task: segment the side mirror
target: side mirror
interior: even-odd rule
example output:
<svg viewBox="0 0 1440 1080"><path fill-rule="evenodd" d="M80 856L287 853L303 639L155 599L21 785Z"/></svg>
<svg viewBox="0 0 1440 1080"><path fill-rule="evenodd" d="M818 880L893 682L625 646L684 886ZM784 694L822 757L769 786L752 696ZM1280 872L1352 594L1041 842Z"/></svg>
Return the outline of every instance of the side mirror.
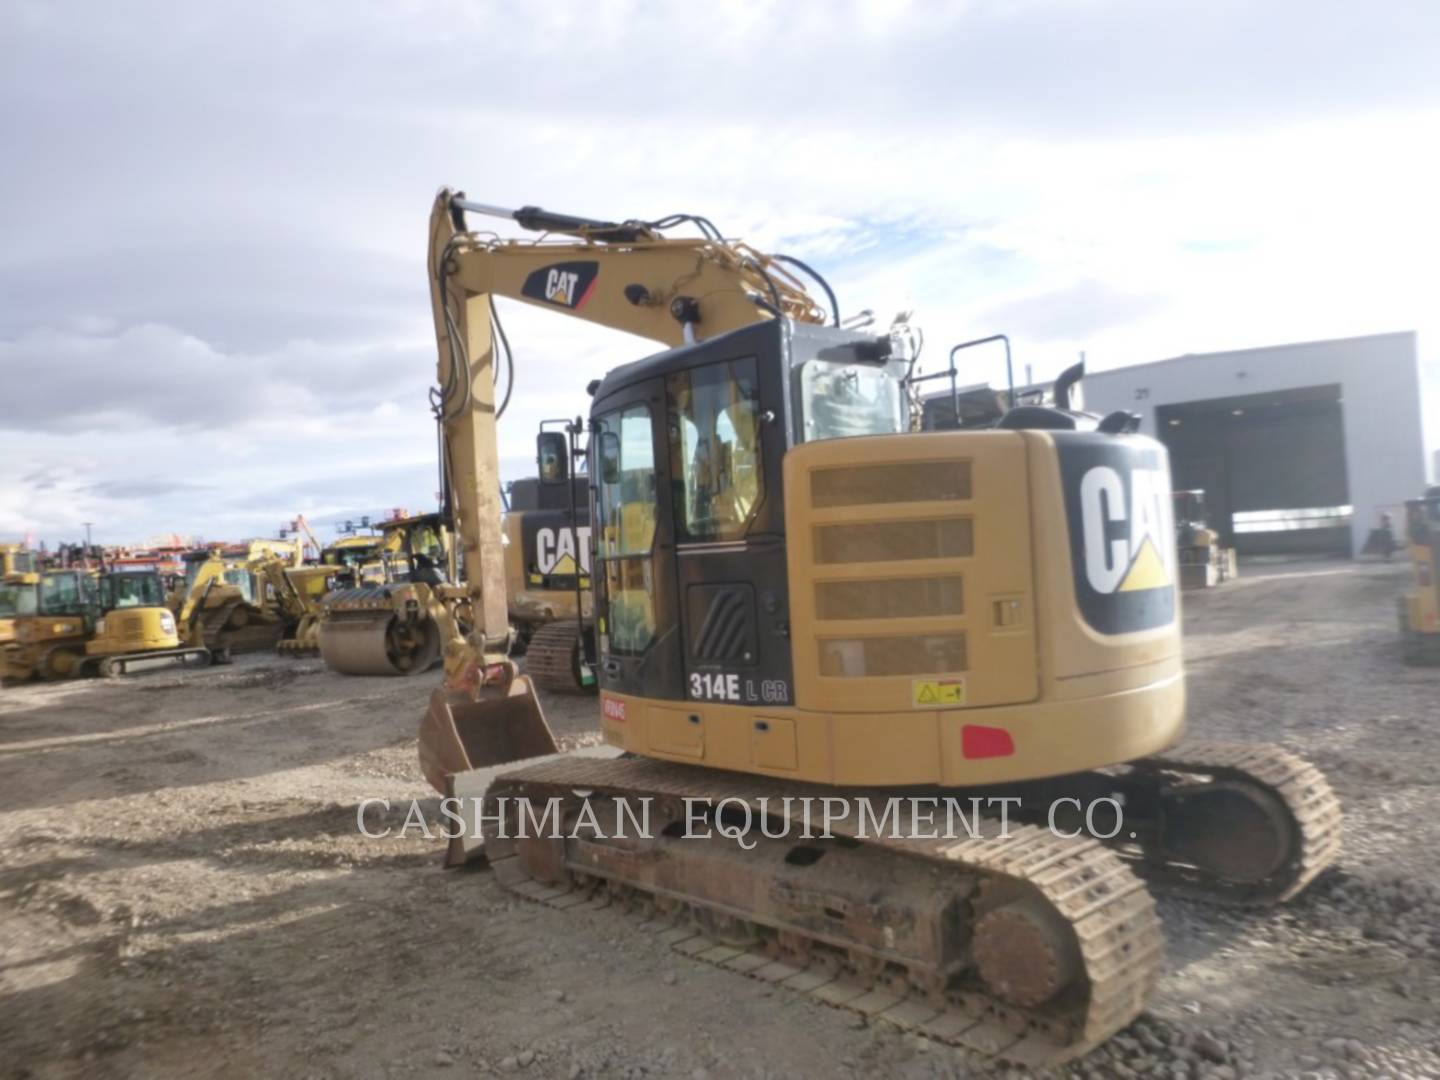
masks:
<svg viewBox="0 0 1440 1080"><path fill-rule="evenodd" d="M621 479L620 438L616 432L602 432L599 436L600 469L602 482L608 485L619 484Z"/></svg>
<svg viewBox="0 0 1440 1080"><path fill-rule="evenodd" d="M537 437L537 455L538 475L541 482L547 484L563 483L569 478L569 446L567 437L563 432L549 431L541 431Z"/></svg>

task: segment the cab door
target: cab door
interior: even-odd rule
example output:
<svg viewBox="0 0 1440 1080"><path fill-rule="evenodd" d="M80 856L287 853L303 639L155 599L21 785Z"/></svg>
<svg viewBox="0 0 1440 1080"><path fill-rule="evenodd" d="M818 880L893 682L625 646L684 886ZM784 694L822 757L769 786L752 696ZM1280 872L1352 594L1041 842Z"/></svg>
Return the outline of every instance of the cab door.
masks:
<svg viewBox="0 0 1440 1080"><path fill-rule="evenodd" d="M647 698L679 700L683 693L674 566L674 538L668 485L662 481L666 450L663 384L661 379L649 379L626 387L596 405L592 412L591 473L594 495L592 579L596 598L596 633L599 655L599 684L604 691Z"/></svg>
<svg viewBox="0 0 1440 1080"><path fill-rule="evenodd" d="M686 700L750 706L791 704L793 697L784 519L780 467L786 448L779 336L774 327L727 335L692 351L685 366L665 376L666 403L681 635L683 640Z"/></svg>

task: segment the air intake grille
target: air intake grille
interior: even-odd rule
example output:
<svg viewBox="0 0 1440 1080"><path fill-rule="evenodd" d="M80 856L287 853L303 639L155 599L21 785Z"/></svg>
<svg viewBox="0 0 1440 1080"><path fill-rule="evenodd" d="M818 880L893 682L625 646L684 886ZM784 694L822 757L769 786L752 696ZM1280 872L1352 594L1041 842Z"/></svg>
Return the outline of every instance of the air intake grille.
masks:
<svg viewBox="0 0 1440 1080"><path fill-rule="evenodd" d="M906 502L967 500L971 498L971 469L968 461L941 461L937 462L911 462L815 470L811 475L811 503L817 509Z"/></svg>
<svg viewBox="0 0 1440 1080"><path fill-rule="evenodd" d="M825 525L815 527L815 550L817 563L834 564L967 557L973 555L973 523L967 517L908 521Z"/></svg>
<svg viewBox="0 0 1440 1080"><path fill-rule="evenodd" d="M822 639L819 643L820 675L828 677L859 677L943 674L964 671L967 665L966 641L963 633L941 635L913 635L890 637L838 638Z"/></svg>
<svg viewBox="0 0 1440 1080"><path fill-rule="evenodd" d="M917 617L963 615L963 579L959 576L817 582L815 588L816 616L823 620Z"/></svg>
<svg viewBox="0 0 1440 1080"><path fill-rule="evenodd" d="M693 586L689 591L692 648L691 653L693 661L713 663L727 662L750 663L755 658L755 641L753 593L748 586L719 585L715 586Z"/></svg>

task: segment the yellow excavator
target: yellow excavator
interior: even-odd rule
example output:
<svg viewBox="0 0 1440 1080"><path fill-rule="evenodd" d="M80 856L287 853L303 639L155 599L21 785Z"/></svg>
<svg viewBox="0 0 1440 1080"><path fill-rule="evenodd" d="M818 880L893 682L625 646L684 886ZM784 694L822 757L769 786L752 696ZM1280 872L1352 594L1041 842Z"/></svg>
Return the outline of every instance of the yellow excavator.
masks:
<svg viewBox="0 0 1440 1080"><path fill-rule="evenodd" d="M1180 742L1185 700L1168 465L1163 445L1137 434L1134 415L1080 413L1058 389L1053 406L1017 405L992 430L912 431L913 336L903 324L882 335L847 327L804 289L805 264L728 241L703 217L611 222L483 205L443 189L432 208L428 264L439 355L437 394L447 515L457 533L436 614L446 673L420 727L421 770L448 797L486 791L480 846L462 834L450 842L452 864L479 850L508 889L561 908L617 902L682 922L663 935L681 952L983 1052L1037 1065L1074 1058L1125 1026L1143 1010L1160 972L1162 941L1150 887L1245 904L1291 898L1337 857L1341 811L1322 774L1277 746ZM555 756L495 774L486 768L556 751L531 683L511 660L496 435L496 295L636 334L666 347L594 382L588 424L595 632L602 732L621 757ZM902 839L866 827L866 814L923 795L990 807L975 836L920 831ZM468 229L467 214L500 216L546 236L520 241ZM585 828L587 820L615 821L621 804L648 817L642 835ZM814 802L847 806L817 834L797 826ZM1070 817L1101 804L1123 809L1123 830ZM553 829L524 829L521 804L555 814ZM724 835L741 817L751 824L743 846ZM468 628L450 613L468 603ZM666 235L693 224L699 237Z"/></svg>
<svg viewBox="0 0 1440 1080"><path fill-rule="evenodd" d="M16 620L36 613L38 576L36 572L7 572L0 579L0 653L16 641Z"/></svg>
<svg viewBox="0 0 1440 1080"><path fill-rule="evenodd" d="M35 585L39 581L34 553L22 544L0 544L0 652L15 641L15 618L33 613L35 602Z"/></svg>
<svg viewBox="0 0 1440 1080"><path fill-rule="evenodd" d="M571 465L577 458L574 424L547 420L539 437L538 476L515 481L509 488L504 523L507 589L510 620L525 658L525 672L538 688L557 693L591 693L597 689L590 564L589 488L586 474L572 475ZM548 425L563 423L564 430L547 429Z"/></svg>
<svg viewBox="0 0 1440 1080"><path fill-rule="evenodd" d="M1440 665L1440 580L1436 577L1440 566L1440 485L1428 487L1423 498L1406 501L1406 537L1413 573L1413 589L1400 596L1398 615L1405 662L1415 665Z"/></svg>
<svg viewBox="0 0 1440 1080"><path fill-rule="evenodd" d="M34 612L17 617L16 641L5 653L1 675L5 682L22 682L33 678L60 679L95 673L107 677L125 674L132 663L162 659L208 663L212 657L207 649L182 644L172 612L165 605L164 589L158 572L152 569L110 570L94 574L84 568L48 570L37 576Z"/></svg>

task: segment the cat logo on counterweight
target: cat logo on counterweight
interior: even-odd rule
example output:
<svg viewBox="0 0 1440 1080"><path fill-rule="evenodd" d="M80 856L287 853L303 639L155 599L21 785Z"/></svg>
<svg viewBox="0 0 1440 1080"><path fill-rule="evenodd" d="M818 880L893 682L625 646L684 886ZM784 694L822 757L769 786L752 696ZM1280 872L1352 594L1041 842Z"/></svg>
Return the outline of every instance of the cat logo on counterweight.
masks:
<svg viewBox="0 0 1440 1080"><path fill-rule="evenodd" d="M1087 624L1102 634L1123 634L1169 625L1176 617L1176 557L1168 462L1164 446L1141 436L1097 438L1091 433L1054 432L1053 437L1059 456L1077 604Z"/></svg>

